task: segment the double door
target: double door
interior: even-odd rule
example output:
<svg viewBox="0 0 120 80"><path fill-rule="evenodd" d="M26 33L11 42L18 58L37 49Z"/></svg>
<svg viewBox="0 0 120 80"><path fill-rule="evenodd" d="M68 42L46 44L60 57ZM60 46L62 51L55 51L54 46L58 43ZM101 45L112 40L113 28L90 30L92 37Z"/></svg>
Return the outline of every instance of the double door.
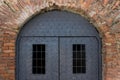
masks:
<svg viewBox="0 0 120 80"><path fill-rule="evenodd" d="M19 71L18 75L18 79L21 80L99 80L99 47L97 39L94 37L23 37L20 39L19 46L19 60L18 64L19 66L18 71Z"/></svg>

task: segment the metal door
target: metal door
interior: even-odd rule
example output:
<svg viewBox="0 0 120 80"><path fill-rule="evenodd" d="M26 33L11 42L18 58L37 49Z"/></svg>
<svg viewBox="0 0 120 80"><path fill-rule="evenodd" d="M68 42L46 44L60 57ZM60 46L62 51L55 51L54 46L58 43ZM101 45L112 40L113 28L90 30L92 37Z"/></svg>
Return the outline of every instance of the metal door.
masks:
<svg viewBox="0 0 120 80"><path fill-rule="evenodd" d="M17 52L16 57L16 80L101 80L102 69L101 60L101 53L100 55L101 49L101 41L98 33L96 29L85 19L81 16L76 14L65 11L51 11L37 16L32 19L27 23L25 24L20 33L17 40L16 51ZM42 54L46 55L41 57L40 56L35 56L34 53L38 55L38 53ZM41 59L39 61L38 57L39 58ZM41 67L43 68L41 70L40 66Z"/></svg>
<svg viewBox="0 0 120 80"><path fill-rule="evenodd" d="M98 46L97 39L94 37L71 37L73 38L67 37L52 38L30 37L22 37L20 41L20 53L19 58L20 56L19 67L20 70L19 75L19 80L57 80L98 80L99 78L99 72L98 74L99 68L99 61ZM35 73L33 72L34 68L33 63L33 56L35 53L33 52L35 44L36 45L44 45L45 47L45 72L43 73ZM39 63L41 62L39 61L38 61ZM37 51L39 52L38 49ZM38 67L40 67L39 65Z"/></svg>
<svg viewBox="0 0 120 80"><path fill-rule="evenodd" d="M99 51L97 39L94 37L72 37L70 38L60 38L60 80L99 80L99 54L98 50Z"/></svg>
<svg viewBox="0 0 120 80"><path fill-rule="evenodd" d="M22 37L20 41L19 48L19 65L18 63L19 67L19 76L18 74L19 80L58 80L58 46L57 48L58 44L58 39L56 38L49 38L33 37ZM41 52L43 52L42 56L43 55L45 54L45 63L40 64L41 62L40 60L44 59L40 57L39 56L41 55L37 55ZM41 65L43 66L41 67L45 67L41 73L40 69ZM42 45L44 46L44 50L41 51L41 49L39 47L43 46ZM34 57L33 59L33 57L35 53L39 53L35 56L37 56L36 58ZM38 47L37 50L33 50L37 47ZM37 60L37 61L33 61L33 60ZM39 63L37 63L38 60Z"/></svg>

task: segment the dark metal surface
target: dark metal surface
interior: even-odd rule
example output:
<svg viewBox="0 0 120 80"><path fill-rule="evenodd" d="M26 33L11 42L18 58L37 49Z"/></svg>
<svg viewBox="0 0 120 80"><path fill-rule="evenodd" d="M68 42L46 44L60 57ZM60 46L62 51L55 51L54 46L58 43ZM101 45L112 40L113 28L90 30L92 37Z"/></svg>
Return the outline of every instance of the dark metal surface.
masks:
<svg viewBox="0 0 120 80"><path fill-rule="evenodd" d="M16 80L101 80L101 55L101 44L98 32L96 30L90 23L80 16L76 14L63 11L52 11L37 16L32 19L27 23L25 24L23 28L22 28L17 41L16 48L16 59L17 61L16 66L17 64L16 71ZM45 44L46 46L46 74L32 74L32 45L34 44ZM72 44L85 44L86 46L86 73L84 74L73 74L72 71Z"/></svg>
<svg viewBox="0 0 120 80"><path fill-rule="evenodd" d="M20 43L19 47L20 45L19 63L19 73L18 71L19 79L17 80L58 80L58 47L55 46L58 46L58 39L56 38L42 38L38 37L40 38L32 37L33 38L29 37L23 37L25 38L21 38ZM45 68L46 70L45 74L33 74L32 71L32 48L33 44L45 44L46 46L46 64Z"/></svg>
<svg viewBox="0 0 120 80"><path fill-rule="evenodd" d="M98 34L95 28L93 28L93 25L89 23L89 22L79 15L76 14L63 11L52 11L50 12L49 12L39 15L35 17L26 24L25 24L24 28L21 33L21 36L98 36Z"/></svg>
<svg viewBox="0 0 120 80"><path fill-rule="evenodd" d="M78 37L74 38L60 38L60 65L61 71L60 69L61 76L60 74L61 80L99 80L99 72L98 69L99 71L98 63L99 65L98 61L99 57L98 50L99 50L97 46L98 46L98 44L96 38L92 37ZM83 73L73 74L72 67L72 59L73 61L72 52L72 45L75 44L85 44L86 48L86 73Z"/></svg>

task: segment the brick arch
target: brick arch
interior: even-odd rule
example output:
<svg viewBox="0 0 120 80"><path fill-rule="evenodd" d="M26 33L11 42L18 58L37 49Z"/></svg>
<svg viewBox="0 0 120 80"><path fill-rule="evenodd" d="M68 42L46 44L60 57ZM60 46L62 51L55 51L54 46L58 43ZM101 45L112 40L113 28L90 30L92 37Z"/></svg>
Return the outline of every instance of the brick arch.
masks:
<svg viewBox="0 0 120 80"><path fill-rule="evenodd" d="M103 79L106 80L118 80L120 75L119 75L118 71L119 69L119 65L118 60L119 62L119 57L118 53L120 52L119 48L120 36L119 31L120 33L119 24L120 24L119 19L120 19L119 14L119 10L118 12L120 2L118 1L113 1L111 2L107 0L100 1L94 0L85 0L87 1L81 0L78 1L74 0L46 0L48 1L40 0L35 1L27 0L18 0L20 1L14 0L3 0L1 1L0 2L0 46L0 80L15 80L15 43L20 30L25 23L37 14L40 14L50 10L56 9L61 10L65 10L73 12L81 15L87 19L90 23L94 24L95 27L98 31L99 32L102 39L102 45L103 65Z"/></svg>

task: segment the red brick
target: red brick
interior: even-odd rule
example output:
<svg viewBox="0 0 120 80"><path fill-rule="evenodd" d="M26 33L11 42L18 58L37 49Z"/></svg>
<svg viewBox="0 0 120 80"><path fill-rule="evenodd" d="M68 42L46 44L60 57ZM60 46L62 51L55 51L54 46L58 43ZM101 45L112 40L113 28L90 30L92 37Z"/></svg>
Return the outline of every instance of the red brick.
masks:
<svg viewBox="0 0 120 80"><path fill-rule="evenodd" d="M13 43L4 43L4 45L2 46L9 47L15 47L15 44Z"/></svg>
<svg viewBox="0 0 120 80"><path fill-rule="evenodd" d="M3 53L12 53L13 52L14 54L14 50L3 50Z"/></svg>
<svg viewBox="0 0 120 80"><path fill-rule="evenodd" d="M105 5L107 4L109 0L103 0Z"/></svg>
<svg viewBox="0 0 120 80"><path fill-rule="evenodd" d="M12 53L11 52L10 57L15 57L15 55L16 54Z"/></svg>
<svg viewBox="0 0 120 80"><path fill-rule="evenodd" d="M9 50L9 47L2 47L2 50Z"/></svg>

